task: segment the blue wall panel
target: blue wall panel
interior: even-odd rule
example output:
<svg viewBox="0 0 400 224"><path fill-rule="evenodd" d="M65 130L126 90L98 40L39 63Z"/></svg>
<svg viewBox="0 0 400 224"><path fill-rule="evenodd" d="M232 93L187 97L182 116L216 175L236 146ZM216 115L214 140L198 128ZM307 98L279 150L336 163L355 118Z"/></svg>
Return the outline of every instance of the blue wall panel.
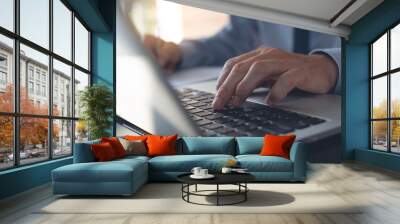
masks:
<svg viewBox="0 0 400 224"><path fill-rule="evenodd" d="M345 143L344 151L345 159L354 159L393 170L400 170L400 157L392 154L377 152L369 150L369 100L369 43L394 24L400 22L400 0L387 0L352 26L352 31L350 37L345 46L345 62L343 70L346 76L344 96L345 101L344 114L345 136L344 135Z"/></svg>
<svg viewBox="0 0 400 224"><path fill-rule="evenodd" d="M26 166L11 170L8 170L0 172L0 187L1 185L0 194L0 199L25 191L38 186L42 185L51 181L51 171L56 168L62 166L67 165L72 163L72 157L57 160L49 161L43 163Z"/></svg>

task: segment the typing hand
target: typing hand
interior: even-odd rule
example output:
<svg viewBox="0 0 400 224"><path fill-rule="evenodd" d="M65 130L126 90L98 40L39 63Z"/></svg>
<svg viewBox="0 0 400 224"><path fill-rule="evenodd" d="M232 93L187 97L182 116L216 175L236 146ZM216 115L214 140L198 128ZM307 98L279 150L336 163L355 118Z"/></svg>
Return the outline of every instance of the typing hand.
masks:
<svg viewBox="0 0 400 224"><path fill-rule="evenodd" d="M214 109L222 109L225 105L230 104L234 106L239 106L250 96L254 89L266 82L274 83L264 101L268 104L273 104L278 102L285 97L295 88L312 93L322 94L328 92L334 87L337 77L337 67L334 61L327 56L321 54L307 55L286 52L280 49L274 48L263 47L228 60L225 64L217 83L217 93L212 104Z"/></svg>
<svg viewBox="0 0 400 224"><path fill-rule="evenodd" d="M181 54L180 46L172 42L168 42L161 39L152 35L145 35L143 40L144 44L149 50L163 69L169 73L174 71L176 67L176 66L181 60L182 55Z"/></svg>

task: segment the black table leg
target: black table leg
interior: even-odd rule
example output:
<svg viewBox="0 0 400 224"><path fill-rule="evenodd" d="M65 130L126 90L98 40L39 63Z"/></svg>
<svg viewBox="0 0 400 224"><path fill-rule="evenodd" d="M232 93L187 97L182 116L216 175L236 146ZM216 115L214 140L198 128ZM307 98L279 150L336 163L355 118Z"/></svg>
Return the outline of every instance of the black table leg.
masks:
<svg viewBox="0 0 400 224"><path fill-rule="evenodd" d="M197 184L195 184L195 192L197 192L198 191Z"/></svg>
<svg viewBox="0 0 400 224"><path fill-rule="evenodd" d="M247 201L247 191L248 193L247 185L247 181L245 184L245 193L244 197L245 195L245 200L243 201Z"/></svg>
<svg viewBox="0 0 400 224"><path fill-rule="evenodd" d="M219 184L217 184L217 206L219 206Z"/></svg>

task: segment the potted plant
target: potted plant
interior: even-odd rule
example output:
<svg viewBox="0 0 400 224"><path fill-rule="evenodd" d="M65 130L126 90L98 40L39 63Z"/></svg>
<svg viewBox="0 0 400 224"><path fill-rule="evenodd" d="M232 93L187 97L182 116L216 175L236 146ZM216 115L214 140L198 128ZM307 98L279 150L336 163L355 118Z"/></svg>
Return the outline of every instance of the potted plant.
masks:
<svg viewBox="0 0 400 224"><path fill-rule="evenodd" d="M91 86L86 87L80 94L80 98L79 105L81 109L81 117L82 121L78 124L83 124L87 127L88 137L90 140L97 139L103 137L110 136L109 130L112 124L113 106L113 95L109 88L104 85L100 84L96 84Z"/></svg>

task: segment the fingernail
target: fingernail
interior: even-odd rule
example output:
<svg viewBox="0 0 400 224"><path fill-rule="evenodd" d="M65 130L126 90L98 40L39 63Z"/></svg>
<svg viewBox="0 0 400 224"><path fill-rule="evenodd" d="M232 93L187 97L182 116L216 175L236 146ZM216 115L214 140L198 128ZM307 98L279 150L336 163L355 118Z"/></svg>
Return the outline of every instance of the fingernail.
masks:
<svg viewBox="0 0 400 224"><path fill-rule="evenodd" d="M221 103L219 99L220 98L215 97L212 103L213 108L216 109L220 109L221 107Z"/></svg>

